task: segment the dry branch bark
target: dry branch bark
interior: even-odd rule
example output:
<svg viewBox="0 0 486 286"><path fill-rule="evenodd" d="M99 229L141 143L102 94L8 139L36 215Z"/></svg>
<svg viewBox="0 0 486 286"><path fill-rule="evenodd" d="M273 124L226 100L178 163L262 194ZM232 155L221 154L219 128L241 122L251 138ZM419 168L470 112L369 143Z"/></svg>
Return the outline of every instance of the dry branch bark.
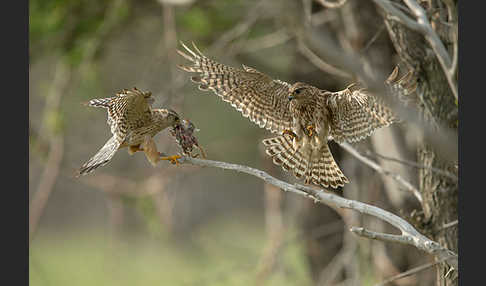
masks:
<svg viewBox="0 0 486 286"><path fill-rule="evenodd" d="M411 245L421 250L433 255L438 259L443 259L451 266L458 270L458 258L457 254L440 245L440 244L428 238L417 231L413 226L403 219L396 215L375 206L352 200L341 197L332 193L327 192L323 189L316 188L312 186L306 186L297 184L293 185L275 178L261 170L242 165L228 163L224 162L185 157L182 157L178 162L182 164L190 164L200 166L217 168L245 173L259 178L283 190L295 193L312 199L323 204L334 207L350 209L360 212L360 213L370 215L387 222L401 231L401 235L395 235L376 233L371 233L375 236L381 238L386 237L387 241L398 242ZM358 234L364 233L364 236L371 232L362 231L352 228L351 231Z"/></svg>
<svg viewBox="0 0 486 286"><path fill-rule="evenodd" d="M404 1L416 19L411 18L396 10L390 9L391 5L390 1L374 0L377 4L385 10L385 23L390 37L401 60L416 71L422 92L419 105L423 118L438 125L446 126L457 132L458 119L457 115L458 103L458 98L454 80L456 71L455 65L457 49L457 37L445 37L448 33L436 33L432 27L440 26L434 21L442 19L427 18L434 10L439 12L447 6L448 21L457 21L456 12L452 1L444 1L441 6L438 0L429 1L429 7L420 6L417 2L409 0ZM444 225L458 219L458 181L433 171L435 169L445 170L457 177L458 167L458 162L443 157L437 150L438 146L434 146L424 143L417 149L418 164L427 167L419 170L419 190L423 198L422 205L424 215L418 224L421 231L428 234L435 241L456 252L458 248L458 235L456 226L443 231L439 231ZM459 285L455 275L446 276L450 268L444 264L439 264L437 274L437 285ZM450 26L454 29L456 23L450 22ZM450 60L449 52L453 54L453 61ZM457 31L453 29L450 33L457 35Z"/></svg>

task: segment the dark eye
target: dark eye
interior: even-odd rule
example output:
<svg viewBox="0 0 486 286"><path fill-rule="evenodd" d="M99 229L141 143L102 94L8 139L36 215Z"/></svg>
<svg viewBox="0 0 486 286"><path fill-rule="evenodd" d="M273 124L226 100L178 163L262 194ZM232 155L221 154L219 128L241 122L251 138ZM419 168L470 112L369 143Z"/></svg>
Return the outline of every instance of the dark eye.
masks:
<svg viewBox="0 0 486 286"><path fill-rule="evenodd" d="M296 94L300 94L301 90L302 89L298 89L293 92Z"/></svg>

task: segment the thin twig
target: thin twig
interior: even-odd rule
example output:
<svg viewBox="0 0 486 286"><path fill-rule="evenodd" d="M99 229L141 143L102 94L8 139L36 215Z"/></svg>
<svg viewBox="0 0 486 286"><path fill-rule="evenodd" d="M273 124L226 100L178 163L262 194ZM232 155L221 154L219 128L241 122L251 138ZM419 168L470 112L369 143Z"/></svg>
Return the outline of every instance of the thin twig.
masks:
<svg viewBox="0 0 486 286"><path fill-rule="evenodd" d="M252 26L256 23L258 19L262 16L264 9L262 9L262 5L266 5L264 1L260 1L251 7L253 8L248 11L247 16L243 18L243 20L239 22L232 28L227 31L222 35L209 47L209 50L221 52L232 40L239 38L244 34L248 32Z"/></svg>
<svg viewBox="0 0 486 286"><path fill-rule="evenodd" d="M290 40L292 36L288 34L287 29L283 28L276 31L266 35L253 39L248 39L243 47L241 52L248 53L252 53L260 50L265 49L279 45L284 43Z"/></svg>
<svg viewBox="0 0 486 286"><path fill-rule="evenodd" d="M417 273L428 269L444 261L443 259L442 259L435 262L428 263L408 270L397 275L389 278L374 286L382 286L400 279L413 275Z"/></svg>
<svg viewBox="0 0 486 286"><path fill-rule="evenodd" d="M318 2L322 5L327 8L329 8L333 9L338 8L342 6L346 3L347 0L339 0L336 2L330 2L327 0L315 0Z"/></svg>
<svg viewBox="0 0 486 286"><path fill-rule="evenodd" d="M446 223L442 226L440 230L443 230L448 228L451 227L458 225L458 220L455 220L449 223Z"/></svg>
<svg viewBox="0 0 486 286"><path fill-rule="evenodd" d="M316 201L330 206L355 210L361 213L373 216L387 222L400 230L403 237L406 237L402 241L434 256L438 259L443 259L458 272L458 255L421 234L409 223L400 217L382 209L374 206L357 201L344 198L316 187L297 184L293 185L275 178L261 170L242 165L228 163L224 162L185 157L183 157L177 161L181 164L190 164L200 166L217 168L245 173L256 177L283 190L298 194L315 200Z"/></svg>
<svg viewBox="0 0 486 286"><path fill-rule="evenodd" d="M449 178L455 181L458 181L458 177L452 173L433 167L427 166L422 165L416 162L406 160L398 159L382 155L377 153L370 150L366 150L364 156L370 157L373 156L386 160L417 168L422 169L429 169L434 172L438 174L440 174Z"/></svg>
<svg viewBox="0 0 486 286"><path fill-rule="evenodd" d="M363 54L378 38L384 30L385 29L385 25L382 25L379 29L375 34L359 52L359 54Z"/></svg>
<svg viewBox="0 0 486 286"><path fill-rule="evenodd" d="M317 67L323 71L330 74L342 77L349 78L353 78L353 76L352 75L333 66L327 63L320 58L313 52L307 46L304 42L299 40L298 43L297 48L299 52L303 55L312 63Z"/></svg>
<svg viewBox="0 0 486 286"><path fill-rule="evenodd" d="M341 143L340 146L341 146L352 155L362 162L364 163L379 173L390 177L400 184L405 187L406 190L412 192L419 202L422 203L422 196L418 189L412 185L412 184L405 180L399 175L383 169L380 165L362 155L354 148L348 143Z"/></svg>
<svg viewBox="0 0 486 286"><path fill-rule="evenodd" d="M404 244L410 244L412 238L407 236L390 234L371 231L366 229L362 227L351 227L350 231L359 236L361 236L370 239L388 242L392 242Z"/></svg>

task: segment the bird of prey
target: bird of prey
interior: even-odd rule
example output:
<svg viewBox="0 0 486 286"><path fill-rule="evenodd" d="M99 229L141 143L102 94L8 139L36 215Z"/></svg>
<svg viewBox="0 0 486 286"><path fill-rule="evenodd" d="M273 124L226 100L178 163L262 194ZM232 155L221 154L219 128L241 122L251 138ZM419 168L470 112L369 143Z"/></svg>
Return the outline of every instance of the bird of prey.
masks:
<svg viewBox="0 0 486 286"><path fill-rule="evenodd" d="M190 61L193 65L178 65L185 71L198 74L190 78L199 85L200 90L210 90L232 106L257 125L279 135L279 136L263 140L267 154L271 156L275 164L282 166L284 170L291 172L298 178L304 178L306 184L314 184L319 186L337 188L349 182L334 160L328 145L329 138L339 142L357 142L369 136L377 129L391 124L397 121L391 110L358 84L352 84L343 90L335 92L324 90L302 82L291 84L271 77L251 67L243 65L242 69L228 66L217 62L207 57L193 44L194 52L181 42L186 52L178 50L180 55ZM397 81L397 72L395 70L387 81L387 86L408 85L406 90L415 88L401 79Z"/></svg>
<svg viewBox="0 0 486 286"><path fill-rule="evenodd" d="M97 99L92 99L85 104L89 106L107 108L108 118L107 122L113 135L98 152L81 167L77 173L78 177L89 173L102 166L106 165L112 158L118 149L127 147L130 155L138 151L143 151L151 164L155 166L159 160L166 160L175 161L177 156L161 157L161 153L158 152L153 137L159 132L170 126L174 126L180 123L179 115L174 111L170 109L152 109L151 106L154 100L150 91L143 92L135 88L131 89L125 89L119 92L113 97Z"/></svg>

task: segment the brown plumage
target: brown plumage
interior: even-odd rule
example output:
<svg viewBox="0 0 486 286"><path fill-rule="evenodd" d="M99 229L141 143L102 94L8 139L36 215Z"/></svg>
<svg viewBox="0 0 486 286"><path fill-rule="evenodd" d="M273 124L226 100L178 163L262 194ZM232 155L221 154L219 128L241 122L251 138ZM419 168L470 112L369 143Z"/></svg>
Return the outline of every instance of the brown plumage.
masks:
<svg viewBox="0 0 486 286"><path fill-rule="evenodd" d="M299 178L304 178L307 183L336 188L349 182L334 160L327 143L330 138L338 142L357 142L369 136L377 129L391 124L397 121L391 110L365 89L356 84L352 84L343 90L335 92L326 91L304 83L298 82L292 85L279 80L275 80L253 68L243 65L243 69L234 68L219 63L206 57L193 45L195 52L181 43L188 53L177 51L180 55L192 62L190 66L179 66L183 70L199 74L190 78L198 84L200 90L210 90L227 102L260 127L282 135L263 140L267 154L271 156L275 164L279 165ZM417 87L410 83L412 77L408 75L397 80L398 73L394 70L386 83L390 92L396 94L405 90L408 95Z"/></svg>
<svg viewBox="0 0 486 286"><path fill-rule="evenodd" d="M168 109L152 109L151 106L154 100L151 96L151 92L143 92L135 88L130 90L125 89L118 93L114 97L98 99L93 99L85 104L89 106L106 108L108 115L107 122L113 135L97 153L85 163L78 171L77 176L88 174L98 168L107 164L118 150L122 148L128 147L128 151L131 155L138 151L143 151L151 164L154 165L161 159L155 143L152 138L159 132L170 126L173 126L179 123L179 116L175 111Z"/></svg>

